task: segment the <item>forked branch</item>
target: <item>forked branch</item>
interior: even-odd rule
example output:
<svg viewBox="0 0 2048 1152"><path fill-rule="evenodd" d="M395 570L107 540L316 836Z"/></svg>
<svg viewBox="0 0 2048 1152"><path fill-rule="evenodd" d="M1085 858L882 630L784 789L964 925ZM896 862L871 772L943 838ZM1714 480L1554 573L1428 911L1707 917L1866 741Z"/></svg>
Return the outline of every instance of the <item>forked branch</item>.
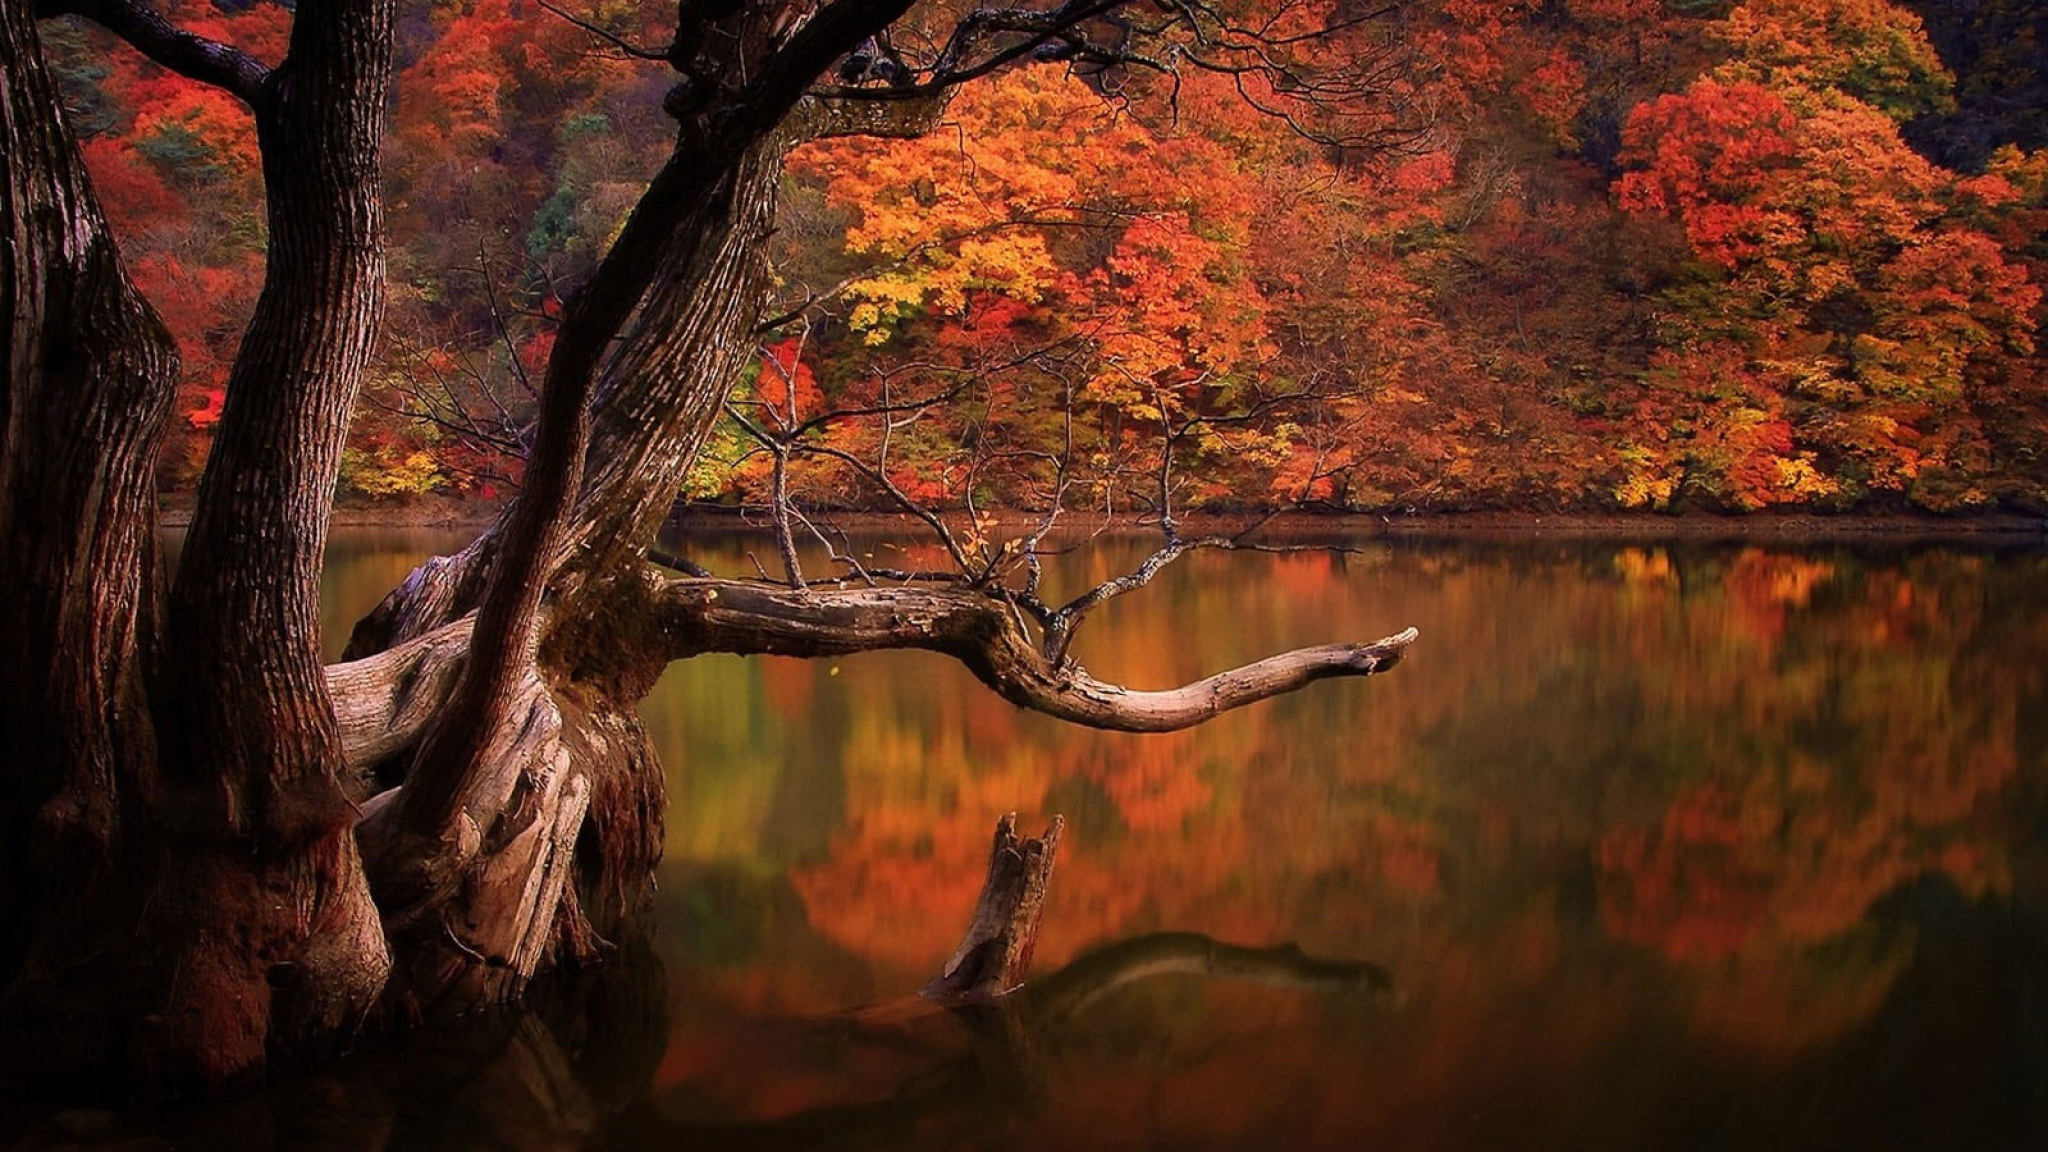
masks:
<svg viewBox="0 0 2048 1152"><path fill-rule="evenodd" d="M1097 680L1072 659L1052 660L1033 642L1004 598L988 591L956 586L834 587L814 585L801 592L763 582L691 579L665 581L656 591L656 622L670 660L707 653L764 654L817 657L887 649L923 649L953 656L989 687L1016 705L1089 727L1128 732L1161 732L1191 727L1222 713L1298 689L1319 679L1373 675L1397 665L1418 635L1413 627L1367 644L1332 644L1291 650L1166 690L1139 690Z"/></svg>

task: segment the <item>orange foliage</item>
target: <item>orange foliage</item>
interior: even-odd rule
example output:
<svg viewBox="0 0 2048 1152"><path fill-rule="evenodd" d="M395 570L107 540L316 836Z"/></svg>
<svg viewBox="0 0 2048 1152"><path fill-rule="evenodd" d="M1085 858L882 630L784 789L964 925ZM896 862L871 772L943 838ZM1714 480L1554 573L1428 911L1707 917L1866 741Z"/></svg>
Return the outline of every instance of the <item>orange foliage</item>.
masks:
<svg viewBox="0 0 2048 1152"><path fill-rule="evenodd" d="M852 283L800 356L824 406L871 402L886 371L899 395L971 374L986 382L962 409L922 421L893 446L893 469L921 499L961 500L976 443L1024 458L1077 435L1100 479L1145 453L1159 422L1243 414L1262 395L1311 390L1319 396L1189 439L1185 500L1252 505L1304 499L1357 508L1851 506L1869 500L1944 510L2036 501L2048 492L2048 401L2036 347L2048 188L2044 153L2006 146L1980 174L1940 168L1901 127L1955 111L1953 92L1996 76L1950 76L1917 18L1895 0L1751 0L1722 11L1637 0L1434 0L1402 9L1383 105L1307 117L1317 132L1393 132L1388 151L1321 147L1246 104L1285 102L1260 79L1192 73L1172 87L1135 76L1109 99L1061 68L1017 67L962 89L942 130L918 141L829 141L795 154L777 267L810 287ZM400 345L354 435L362 453L509 469L406 419L405 376L460 368L518 419L550 342L552 285L576 283L608 245L672 133L658 106L665 68L605 59L584 31L517 0L428 7L407 24L388 163L393 327ZM204 452L211 403L258 285L264 229L252 126L234 101L89 37L71 36L73 94L104 107L84 150L141 279L178 334L188 374L165 480L188 484ZM167 16L276 62L292 19L283 5L172 0ZM1336 7L1316 2L1276 12L1308 64L1349 51L1360 32L1313 36ZM1022 463L973 472L980 499L1029 505L1044 498L1050 477ZM625 38L656 42L673 16L659 5L603 4L587 15ZM758 476L720 472L737 451L717 451L692 493L754 494ZM836 473L804 464L800 487L865 500ZM873 448L872 435L844 427L827 438L848 451Z"/></svg>

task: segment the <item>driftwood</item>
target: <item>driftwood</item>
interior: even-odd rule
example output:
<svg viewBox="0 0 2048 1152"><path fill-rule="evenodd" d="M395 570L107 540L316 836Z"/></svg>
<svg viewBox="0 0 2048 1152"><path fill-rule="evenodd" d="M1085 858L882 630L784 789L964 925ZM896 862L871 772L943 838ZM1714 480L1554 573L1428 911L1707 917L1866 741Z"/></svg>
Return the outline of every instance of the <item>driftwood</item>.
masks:
<svg viewBox="0 0 2048 1152"><path fill-rule="evenodd" d="M926 997L940 1001L989 1000L1011 992L1022 984L1032 959L1045 898L1064 827L1064 817L1055 814L1046 832L1038 838L1019 838L1016 832L1016 812L1002 816L996 829L987 875L963 940L941 972L922 992Z"/></svg>

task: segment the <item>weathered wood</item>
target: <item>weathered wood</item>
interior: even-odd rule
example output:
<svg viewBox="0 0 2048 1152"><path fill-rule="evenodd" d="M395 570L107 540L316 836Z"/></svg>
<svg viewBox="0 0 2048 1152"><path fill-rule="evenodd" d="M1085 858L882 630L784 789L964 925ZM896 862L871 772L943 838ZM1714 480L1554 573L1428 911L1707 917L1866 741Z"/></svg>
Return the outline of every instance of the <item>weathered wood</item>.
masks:
<svg viewBox="0 0 2048 1152"><path fill-rule="evenodd" d="M155 634L154 601L160 578L154 468L174 396L178 362L172 336L129 282L75 140L64 124L56 81L40 49L33 8L23 0L0 0L0 364L0 597L6 621L0 652L0 913L0 988L52 933L51 919L74 916L114 850L124 805L155 755L144 676Z"/></svg>
<svg viewBox="0 0 2048 1152"><path fill-rule="evenodd" d="M765 272L764 240L773 230L783 145L770 141L757 146L738 163L727 194L703 200L674 230L638 318L627 332L616 356L605 362L594 402L584 478L568 531L546 569L557 586L573 570L606 567L652 542L731 387L752 350ZM459 553L426 561L355 627L346 656L354 660L425 634L477 609L486 578L512 534L510 509Z"/></svg>
<svg viewBox="0 0 2048 1152"><path fill-rule="evenodd" d="M1049 662L999 600L970 589L945 586L861 587L813 585L802 591L756 581L663 578L648 571L637 583L628 579L608 610L622 615L582 654L651 667L705 653L829 656L884 649L919 648L952 655L1012 703L1089 726L1122 731L1172 731L1325 678L1375 675L1397 665L1418 634L1412 628L1367 644L1322 645L1283 653L1170 690L1137 690L1096 680L1074 661ZM327 668L352 779L413 745L442 705L467 652L472 618L465 617L381 653ZM599 678L595 669L578 667L578 679Z"/></svg>
<svg viewBox="0 0 2048 1152"><path fill-rule="evenodd" d="M959 586L831 587L816 584L800 592L758 581L669 579L657 589L657 626L674 659L705 652L821 656L891 648L916 648L941 652L960 660L982 682L1017 705L1090 727L1129 732L1169 731L1193 726L1229 710L1286 693L1323 678L1369 676L1394 668L1419 635L1413 627L1367 644L1329 644L1280 653L1174 689L1138 691L1092 678L1075 660L1050 660L999 598Z"/></svg>
<svg viewBox="0 0 2048 1152"><path fill-rule="evenodd" d="M154 695L168 860L207 860L207 870L157 869L150 907L180 914L151 916L140 935L164 986L163 1026L143 1045L152 1080L174 1078L183 1062L202 1083L248 1075L290 1055L329 1053L376 1004L390 963L352 836L354 810L342 785L342 745L321 658L320 589L334 491L352 408L375 343L385 298L380 160L393 68L396 0L303 0L295 6L287 56L250 94L263 170L267 240L264 282L237 354L165 611L163 659Z"/></svg>
<svg viewBox="0 0 2048 1152"><path fill-rule="evenodd" d="M1032 959L1045 900L1064 827L1064 817L1055 814L1045 834L1035 838L1020 838L1016 832L1017 813L1011 812L998 822L985 881L963 940L938 976L923 990L926 997L942 1000L988 1000L1007 994L1022 985Z"/></svg>
<svg viewBox="0 0 2048 1152"><path fill-rule="evenodd" d="M1309 957L1292 944L1266 948L1237 946L1192 933L1162 933L1123 940L1088 953L990 1005L898 1001L825 1017L754 1021L747 1047L725 1067L670 1089L689 1102L671 1113L658 1102L646 1112L677 1117L640 1136L646 1143L689 1148L800 1149L894 1149L911 1146L987 1147L1014 1141L1017 1121L1043 1112L1057 1086L1060 1052L1091 1032L1088 1017L1097 1006L1116 1005L1121 1012L1142 1001L1118 1000L1118 993L1162 977L1234 983L1316 998L1324 1004L1391 1008L1397 999L1389 972L1375 963ZM883 1052L898 1074L890 1091L863 1080L841 1092L818 1093L816 1084L842 1085L844 1069ZM782 1079L806 1085L807 1107L794 1111L775 1106L784 1098L759 1086Z"/></svg>
<svg viewBox="0 0 2048 1152"><path fill-rule="evenodd" d="M382 762L411 749L443 703L467 655L473 617L465 617L452 624L365 659L327 666L325 670L347 766L344 782L356 799L364 799L378 791L369 774Z"/></svg>

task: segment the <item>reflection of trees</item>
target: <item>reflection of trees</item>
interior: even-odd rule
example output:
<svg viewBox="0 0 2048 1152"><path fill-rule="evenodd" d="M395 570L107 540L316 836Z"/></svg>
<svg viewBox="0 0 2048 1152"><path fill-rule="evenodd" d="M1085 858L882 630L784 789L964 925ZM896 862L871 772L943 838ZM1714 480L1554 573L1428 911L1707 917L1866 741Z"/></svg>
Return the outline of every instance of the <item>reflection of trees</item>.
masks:
<svg viewBox="0 0 2048 1152"><path fill-rule="evenodd" d="M1392 996L1392 978L1376 964L1310 958L1294 946L1247 949L1191 933L1156 933L1097 949L997 1002L944 1008L922 1003L901 1003L849 1014L760 1022L733 1051L714 1085L684 1084L620 1124L636 1146L780 1148L893 1148L966 1145L1001 1132L1043 1107L1056 1066L1089 1015L1134 988L1166 976L1236 982L1324 999L1357 997L1383 1004Z"/></svg>
<svg viewBox="0 0 2048 1152"><path fill-rule="evenodd" d="M615 1117L642 1106L669 1033L661 963L634 944L617 964L542 982L523 1004L395 1035L365 1037L354 1053L265 1083L245 1093L160 1106L138 1105L127 1114L65 1113L45 1122L10 1148L118 1152L159 1149L199 1152L397 1152L404 1149L494 1149L503 1152L559 1152L591 1146L594 1135Z"/></svg>
<svg viewBox="0 0 2048 1152"><path fill-rule="evenodd" d="M1722 976L1680 997L1696 1028L1763 1046L1794 1034L1834 1037L1869 1016L1914 953L1912 939L1873 938L1863 929L1885 894L1932 875L1971 895L2004 890L2016 831L1999 815L2047 742L2041 559L1942 551L1782 550L1752 546L1400 545L1366 556L1261 558L1247 583L1233 583L1229 559L1160 581L1157 606L1134 604L1101 624L1086 659L1134 683L1163 682L1302 635L1396 613L1458 640L1370 703L1333 694L1270 703L1186 736L1066 738L995 700L949 689L928 664L910 674L915 690L846 700L823 667L790 699L842 711L833 735L817 737L835 763L833 828L790 871L810 929L901 981L928 969L971 892L985 813L1012 808L1065 811L1078 835L1054 892L1043 954L1054 963L1092 942L1175 923L1241 939L1301 938L1326 951L1373 950L1454 1000L1489 996L1553 975L1575 950L1623 948L1689 979L1728 959ZM1082 556L1067 579L1080 583L1117 563ZM1359 574L1371 569L1372 604L1354 603Z"/></svg>
<svg viewBox="0 0 2048 1152"><path fill-rule="evenodd" d="M1700 1028L1755 1046L1781 1047L1792 1036L1828 1039L1872 1014L1911 956L1910 942L1873 940L1862 924L1882 897L1922 877L1940 876L1972 896L2008 883L2003 847L1983 820L2020 769L2017 724L2024 689L2014 675L1988 675L1970 654L1986 630L2010 636L2009 587L1977 557L1933 555L1881 567L1748 550L1729 561L1719 583L1724 630L1695 634L1697 654L1710 667L1750 669L1748 675L1712 677L1673 707L1673 724L1702 728L1730 713L1749 720L1746 746L1679 778L1660 819L1612 828L1599 841L1603 921L1617 938L1659 951L1691 974Z"/></svg>
<svg viewBox="0 0 2048 1152"><path fill-rule="evenodd" d="M819 665L719 662L677 678L650 724L699 740L677 767L664 915L703 894L667 991L582 1016L516 1017L360 1058L342 1075L201 1126L197 1147L328 1146L669 1147L773 1137L775 1123L837 1107L907 1144L921 1138L886 1102L920 1087L937 1110L930 1144L973 1142L1030 1108L1029 1080L1000 1078L1003 1037L933 1008L824 1014L920 982L942 959L978 882L989 813L1014 807L1067 812L1072 838L1054 885L1039 968L1088 965L1084 945L1178 923L1237 940L1297 939L1318 954L1371 954L1402 974L1403 1011L1345 1016L1373 999L1254 994L1196 977L1136 981L1097 996L1032 1050L1056 1097L1035 1122L1071 1132L1162 1096L1220 1132L1245 1133L1217 1117L1270 1085L1372 1085L1370 1098L1331 1118L1310 1146L1583 1147L1610 1117L1653 1114L1754 1135L1753 1146L1902 1144L1918 1124L1946 1146L2014 1147L1983 1086L2044 1067L2038 1020L2042 820L2048 772L2048 563L2037 554L1515 544L1400 547L1367 556L1259 558L1248 586L1221 557L1099 623L1089 663L1136 683L1178 682L1190 671L1393 614L1445 637L1412 677L1389 677L1369 713L1337 692L1267 704L1189 736L1066 739L978 690L951 691L941 662L910 656L902 692ZM1870 1051L1946 1055L1872 1062ZM1352 603L1369 565L1373 603ZM1050 999L1055 975L1026 991Z"/></svg>

